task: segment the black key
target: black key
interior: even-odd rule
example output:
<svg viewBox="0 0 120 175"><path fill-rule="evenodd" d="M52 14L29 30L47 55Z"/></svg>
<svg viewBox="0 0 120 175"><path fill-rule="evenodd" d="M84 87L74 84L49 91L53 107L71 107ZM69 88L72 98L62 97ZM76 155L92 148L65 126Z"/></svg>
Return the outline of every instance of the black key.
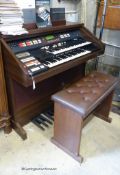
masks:
<svg viewBox="0 0 120 175"><path fill-rule="evenodd" d="M35 120L37 119L33 119L32 122L37 126L44 131L45 129L46 128L42 127L38 121Z"/></svg>
<svg viewBox="0 0 120 175"><path fill-rule="evenodd" d="M40 119L41 117L44 121L45 119L47 123L48 121L49 124L53 124L51 120L47 118L49 117L45 114L43 113L41 114L40 115Z"/></svg>
<svg viewBox="0 0 120 175"><path fill-rule="evenodd" d="M59 56L55 58L58 60L62 60L62 58L60 58Z"/></svg>
<svg viewBox="0 0 120 175"><path fill-rule="evenodd" d="M44 61L44 64L49 65L50 63L48 61Z"/></svg>
<svg viewBox="0 0 120 175"><path fill-rule="evenodd" d="M52 114L48 112L43 113L49 118L54 121L54 118L52 116L54 115L50 115Z"/></svg>
<svg viewBox="0 0 120 175"><path fill-rule="evenodd" d="M36 120L42 123L44 126L49 127L44 121L45 120L43 120L39 117L37 117Z"/></svg>

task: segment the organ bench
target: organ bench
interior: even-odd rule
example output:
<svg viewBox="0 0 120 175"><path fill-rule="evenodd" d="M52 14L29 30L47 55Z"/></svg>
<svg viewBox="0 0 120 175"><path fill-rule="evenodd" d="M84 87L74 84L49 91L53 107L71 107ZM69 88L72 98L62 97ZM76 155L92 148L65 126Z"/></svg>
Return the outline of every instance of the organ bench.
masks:
<svg viewBox="0 0 120 175"><path fill-rule="evenodd" d="M69 153L72 157L81 162L82 162L83 158L79 155L80 143L83 124L92 112L98 117L108 122L111 122L111 118L109 118L109 113L112 101L113 92L115 87L118 82L118 80L110 75L108 75L98 72L94 72L89 75L85 77L73 84L68 88L61 91L53 95L52 98L55 102L54 107L54 113L55 117L54 126L54 135L52 139L53 143L55 143L58 147L62 148L65 152Z"/></svg>

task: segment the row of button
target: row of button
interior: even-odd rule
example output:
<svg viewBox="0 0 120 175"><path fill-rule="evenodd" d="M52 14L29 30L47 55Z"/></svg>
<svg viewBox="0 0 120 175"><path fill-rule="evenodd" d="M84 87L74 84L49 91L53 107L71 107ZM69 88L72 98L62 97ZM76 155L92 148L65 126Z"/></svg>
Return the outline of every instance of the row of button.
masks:
<svg viewBox="0 0 120 175"><path fill-rule="evenodd" d="M34 39L23 41L16 43L18 42L12 43L9 44L11 48L17 47L22 48L27 47L25 46L30 46L40 44L42 43L42 39L38 38ZM62 39L71 37L70 36L70 34L68 33L63 34L59 35L59 37Z"/></svg>
<svg viewBox="0 0 120 175"><path fill-rule="evenodd" d="M48 69L44 64L40 64L42 63L40 62L33 56L30 56L32 55L28 52L22 52L24 53L20 53L16 54L16 56L20 61L21 62L24 64L24 67L27 67L29 71L28 72L31 76L31 74L34 75L38 73L46 71Z"/></svg>
<svg viewBox="0 0 120 175"><path fill-rule="evenodd" d="M38 67L34 67L30 69L32 73L37 72L45 68L45 66L43 65L38 66L40 67L36 66Z"/></svg>
<svg viewBox="0 0 120 175"><path fill-rule="evenodd" d="M68 33L66 34L61 34L60 37L61 39L70 37L70 34Z"/></svg>
<svg viewBox="0 0 120 175"><path fill-rule="evenodd" d="M22 47L30 46L42 43L41 39L37 39L35 40L30 40L25 42L21 42L17 44L19 45L17 46Z"/></svg>

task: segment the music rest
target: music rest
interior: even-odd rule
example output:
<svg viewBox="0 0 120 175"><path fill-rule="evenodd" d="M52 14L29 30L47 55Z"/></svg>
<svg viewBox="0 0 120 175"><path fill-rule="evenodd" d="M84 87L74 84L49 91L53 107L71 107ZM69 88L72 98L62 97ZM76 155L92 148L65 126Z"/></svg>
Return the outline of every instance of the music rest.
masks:
<svg viewBox="0 0 120 175"><path fill-rule="evenodd" d="M50 13L51 21L53 26L65 25L66 24L65 13L65 8L50 8Z"/></svg>

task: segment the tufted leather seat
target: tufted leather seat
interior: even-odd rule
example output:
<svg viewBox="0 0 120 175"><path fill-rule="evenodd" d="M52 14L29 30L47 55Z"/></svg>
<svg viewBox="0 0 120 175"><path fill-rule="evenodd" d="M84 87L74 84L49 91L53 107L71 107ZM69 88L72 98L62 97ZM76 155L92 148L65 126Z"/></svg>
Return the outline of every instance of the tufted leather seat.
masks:
<svg viewBox="0 0 120 175"><path fill-rule="evenodd" d="M52 96L52 99L66 106L79 113L84 117L86 117L101 101L104 98L113 90L116 85L117 81L116 81L117 79L110 75L108 75L98 72L94 72L92 73L81 80L77 81L76 83L72 85L67 89L61 91L57 93Z"/></svg>
<svg viewBox="0 0 120 175"><path fill-rule="evenodd" d="M88 117L91 112L95 112L93 113L98 117L108 122L111 122L111 118L109 118L109 113L112 101L113 92L115 87L119 80L115 78L110 75L108 75L98 72L94 72L73 84L68 88L61 91L53 95L52 98L55 101L54 106L54 114L55 118L54 125L54 136L52 139L53 143L54 143L59 147L69 154L74 158L79 161L82 162L83 158L79 155L80 142L81 138L82 129L84 125L82 124L90 117Z"/></svg>

